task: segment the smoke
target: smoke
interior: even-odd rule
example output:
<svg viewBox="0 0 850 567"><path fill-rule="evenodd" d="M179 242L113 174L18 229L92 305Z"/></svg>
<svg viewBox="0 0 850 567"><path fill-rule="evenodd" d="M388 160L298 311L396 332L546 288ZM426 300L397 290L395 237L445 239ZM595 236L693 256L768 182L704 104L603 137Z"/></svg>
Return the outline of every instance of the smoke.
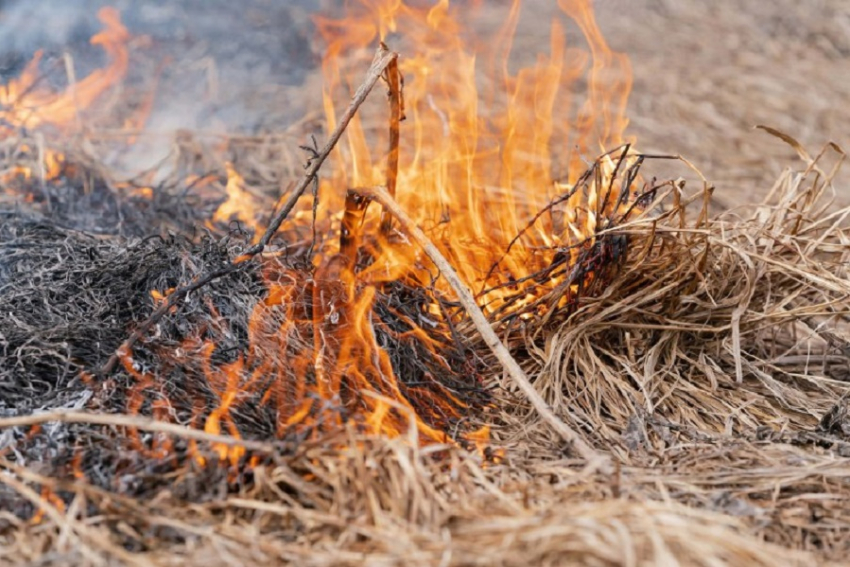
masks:
<svg viewBox="0 0 850 567"><path fill-rule="evenodd" d="M144 128L163 134L180 130L240 134L282 130L304 115L309 99L303 95L302 83L318 66L319 59L313 52L314 31L310 15L319 9L319 0L290 0L282 3L269 0L148 0L141 2L130 0L0 0L0 83L16 77L37 49L45 51L42 66L46 80L60 88L69 81L64 54L70 55L76 77L83 77L106 62L102 50L88 42L102 27L96 15L100 8L111 5L120 11L122 21L134 38L148 38L132 44L130 71L126 81L131 89L152 85L155 100ZM142 141L122 157L121 170L143 170L165 159L171 145L160 139L152 144Z"/></svg>
<svg viewBox="0 0 850 567"><path fill-rule="evenodd" d="M56 49L78 41L82 38L84 42L96 28L96 11L102 3L95 0L79 0L74 2L48 1L4 0L0 4L0 50L5 54L31 52L41 48Z"/></svg>
<svg viewBox="0 0 850 567"><path fill-rule="evenodd" d="M313 31L309 15L318 9L318 0L275 2L260 0L233 2L226 0L149 0L142 2L127 0L0 0L0 79L6 81L15 76L38 48L44 50L46 64L65 53L72 55L77 76L82 76L103 63L102 50L89 45L89 39L102 28L96 14L101 7L112 6L119 10L123 22L133 36L149 38L147 57L161 59L164 82L158 95L157 114L174 105L173 116L161 118L162 123L184 128L198 127L197 120L219 117L231 128L254 129L259 121L258 108L252 116L246 108L234 109L231 105L257 98L256 94L272 92L275 88L299 85L318 62L311 50ZM212 83L216 92L209 92Z"/></svg>

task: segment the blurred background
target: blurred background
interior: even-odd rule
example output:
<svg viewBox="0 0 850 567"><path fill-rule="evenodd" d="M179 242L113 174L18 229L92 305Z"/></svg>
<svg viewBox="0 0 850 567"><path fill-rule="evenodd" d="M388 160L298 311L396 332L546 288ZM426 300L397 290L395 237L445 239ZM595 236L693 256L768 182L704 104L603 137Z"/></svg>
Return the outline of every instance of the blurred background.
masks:
<svg viewBox="0 0 850 567"><path fill-rule="evenodd" d="M680 153L695 163L717 186L716 199L729 206L742 202L752 202L765 194L781 170L797 157L787 145L752 127L758 124L774 127L796 138L814 155L830 140L850 152L850 4L845 0L774 0L766 3L753 0L597 0L598 20L613 48L627 52L631 56L635 79L630 104L631 129L642 149ZM844 167L837 184L841 204L850 204L850 167Z"/></svg>

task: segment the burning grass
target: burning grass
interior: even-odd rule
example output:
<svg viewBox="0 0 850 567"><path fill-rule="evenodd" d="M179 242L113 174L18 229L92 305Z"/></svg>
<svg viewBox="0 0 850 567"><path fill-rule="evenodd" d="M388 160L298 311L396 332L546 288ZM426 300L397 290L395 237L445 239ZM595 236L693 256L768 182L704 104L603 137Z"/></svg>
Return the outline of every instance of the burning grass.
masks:
<svg viewBox="0 0 850 567"><path fill-rule="evenodd" d="M524 102L496 115L478 115L478 94L458 91L467 52L444 50L455 33L446 2L424 12L405 6L390 19L398 29L429 23L414 40L435 50L436 58L401 63L383 46L345 113L336 116L332 94L349 79L336 59L325 60L329 141L309 148L306 172L280 196L267 227L246 209L271 201L230 163L224 166L217 203L204 189L206 173L175 168L171 180L156 187L114 182L89 152L63 148L55 172L38 137L7 136L7 183L25 196L0 227L0 329L0 410L0 536L8 562L166 564L203 563L392 564L802 564L845 557L850 539L846 386L850 373L850 252L845 211L831 207L832 179L845 155L833 144L813 158L789 136L767 129L797 149L803 165L782 175L767 201L750 212L709 217L710 184L693 191L684 182L647 180L641 170L663 156L644 156L622 140L624 91L604 92L600 78L613 69L628 74L628 60L608 51L584 2L564 0L561 6L586 36L595 55L588 97L575 130L546 128L557 97L550 80L572 81L556 24L551 55L515 77L502 68L490 80L505 83L507 99ZM563 179L549 179L556 166L537 155L558 135L588 151L596 141L615 148L580 170L571 154ZM366 95L383 77L389 87L390 123L367 121ZM346 36L366 45L379 33L369 13L348 22L363 33ZM332 54L356 47L334 44L336 22L319 20ZM390 151L373 161L367 141L382 137ZM416 135L410 148L399 133L406 112ZM444 145L426 143L433 130L459 134ZM450 95L443 112L427 94L442 88ZM184 164L208 163L186 144ZM320 181L319 171L332 154L335 171ZM517 16L513 11L497 39L508 37ZM403 91L399 71L416 77ZM87 222L108 218L96 235ZM458 56L457 66L432 66ZM146 236L164 226L171 236Z"/></svg>
<svg viewBox="0 0 850 567"><path fill-rule="evenodd" d="M847 375L848 236L842 223L849 211L832 211L828 205L829 172L806 155L804 168L784 173L768 201L747 216L705 217L706 192L687 197L679 184L659 193L656 213L618 227L616 233L629 236L629 250L616 276L598 296L583 295L564 320L531 320L519 329L501 326L517 360L557 412L597 449L614 456L617 467L609 473L590 472L507 384L493 391L488 412L477 416L493 424L493 443L504 451L496 462L445 444L422 444L413 413L407 413L409 428L397 438L374 437L357 422L275 442L240 442L254 458L252 466L199 466L192 445L216 463L216 437L160 422L104 416L100 421L73 413L4 420L7 442L18 439L2 461L7 476L4 536L10 559L44 559L39 549L51 549L53 560L96 564L108 557L129 563L285 561L310 564L387 563L509 564L574 561L607 564L747 562L766 565L844 557L848 532L846 385ZM130 249L114 247L111 264L132 268L131 257L148 259L139 289L157 289L167 273L187 274L186 259L212 252L189 244L148 241ZM245 317L258 288L247 274L214 285L204 293L219 309L228 301L235 317ZM198 297L160 332L165 337L210 315ZM147 443L169 444L166 459L142 455L126 433L135 429ZM47 231L67 251L92 249L91 237ZM120 388L96 387L87 408L109 409L108 399L123 400ZM248 414L238 416L240 429L251 423L258 439L273 437L273 425ZM40 432L7 426L44 421ZM487 365L493 363L481 348L467 344ZM54 266L52 275L74 273L73 266ZM28 521L27 502L30 510L44 509L37 522ZM467 322L455 330L461 336L475 337ZM189 382L169 384L174 393L191 389ZM220 336L239 342L239 334L220 329ZM43 243L44 263L53 257ZM139 300L128 288L126 302ZM35 351L33 360L51 360Z"/></svg>

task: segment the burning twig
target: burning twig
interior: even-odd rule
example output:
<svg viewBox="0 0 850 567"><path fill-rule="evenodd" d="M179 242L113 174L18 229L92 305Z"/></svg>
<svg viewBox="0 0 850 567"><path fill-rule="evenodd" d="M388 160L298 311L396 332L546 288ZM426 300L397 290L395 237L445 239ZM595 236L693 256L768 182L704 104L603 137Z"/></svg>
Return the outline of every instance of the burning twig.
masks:
<svg viewBox="0 0 850 567"><path fill-rule="evenodd" d="M352 268L356 265L358 251L360 244L363 219L368 203L368 199L358 192L350 189L346 195L345 208L340 234L340 254L349 259L349 264Z"/></svg>
<svg viewBox="0 0 850 567"><path fill-rule="evenodd" d="M111 373L116 367L121 357L129 353L137 342L168 312L192 292L215 280L240 270L252 259L263 251L294 207L299 199L317 176L322 165L341 137L351 120L374 86L391 64L397 60L398 54L390 51L383 44L378 50L364 81L355 93L348 107L323 148L307 163L307 171L284 205L274 216L265 232L257 243L225 266L175 290L167 298L121 345L100 370L101 375Z"/></svg>
<svg viewBox="0 0 850 567"><path fill-rule="evenodd" d="M500 340L476 302L472 294L449 263L432 242L400 206L384 187L360 188L362 193L376 200L399 221L403 228L424 250L444 276L456 293L460 302L469 314L474 324L493 353L542 418L565 440L573 444L580 455L591 465L604 464L608 459L596 451L588 444L571 428L558 417L531 383L525 373Z"/></svg>
<svg viewBox="0 0 850 567"><path fill-rule="evenodd" d="M390 115L389 142L389 151L387 159L387 165L386 186L388 194L395 197L398 174L399 162L400 121L404 119L404 104L402 88L403 84L403 77L399 71L397 58L387 66L386 75L389 89ZM392 217L385 209L382 213L380 231L385 236L389 234L392 222ZM382 42L382 48L387 48Z"/></svg>

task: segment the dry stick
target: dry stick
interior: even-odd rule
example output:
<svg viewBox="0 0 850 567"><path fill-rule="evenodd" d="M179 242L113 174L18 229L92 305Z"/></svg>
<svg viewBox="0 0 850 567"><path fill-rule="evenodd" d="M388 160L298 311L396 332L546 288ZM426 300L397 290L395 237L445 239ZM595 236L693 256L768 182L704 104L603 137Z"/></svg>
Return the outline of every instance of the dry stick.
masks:
<svg viewBox="0 0 850 567"><path fill-rule="evenodd" d="M277 450L273 444L241 439L231 436L210 434L203 431L153 419L148 417L119 414L92 413L73 411L56 411L5 418L0 419L0 430L12 427L20 427L36 425L52 422L71 423L77 423L134 428L159 433L163 433L198 441L221 444L228 446L240 446L252 451L273 454Z"/></svg>
<svg viewBox="0 0 850 567"><path fill-rule="evenodd" d="M496 334L486 317L477 304L472 294L445 258L431 241L406 213L384 187L358 188L357 190L376 200L398 220L404 229L425 251L452 287L487 345L542 418L566 441L572 443L580 455L590 464L597 464L603 462L607 459L591 447L571 428L558 417L531 383L526 375Z"/></svg>
<svg viewBox="0 0 850 567"><path fill-rule="evenodd" d="M246 262L263 251L304 192L316 177L320 168L339 140L353 117L372 89L388 67L397 60L398 54L390 51L381 44L364 81L355 93L348 107L324 147L309 160L306 173L290 195L289 199L273 218L265 232L257 243L225 266L173 291L161 305L153 312L149 318L139 325L121 345L100 370L101 375L110 374L116 367L122 354L129 353L137 342L148 333L153 326L180 301L191 293L213 281L242 269Z"/></svg>
<svg viewBox="0 0 850 567"><path fill-rule="evenodd" d="M398 68L398 62L396 58L387 66L386 75L389 88L390 116L389 141L389 151L387 159L386 188L391 197L395 197L398 174L399 162L400 128L400 123L404 118L404 105L402 89L402 77ZM388 236L392 227L392 217L385 208L381 216L380 232L384 237Z"/></svg>

